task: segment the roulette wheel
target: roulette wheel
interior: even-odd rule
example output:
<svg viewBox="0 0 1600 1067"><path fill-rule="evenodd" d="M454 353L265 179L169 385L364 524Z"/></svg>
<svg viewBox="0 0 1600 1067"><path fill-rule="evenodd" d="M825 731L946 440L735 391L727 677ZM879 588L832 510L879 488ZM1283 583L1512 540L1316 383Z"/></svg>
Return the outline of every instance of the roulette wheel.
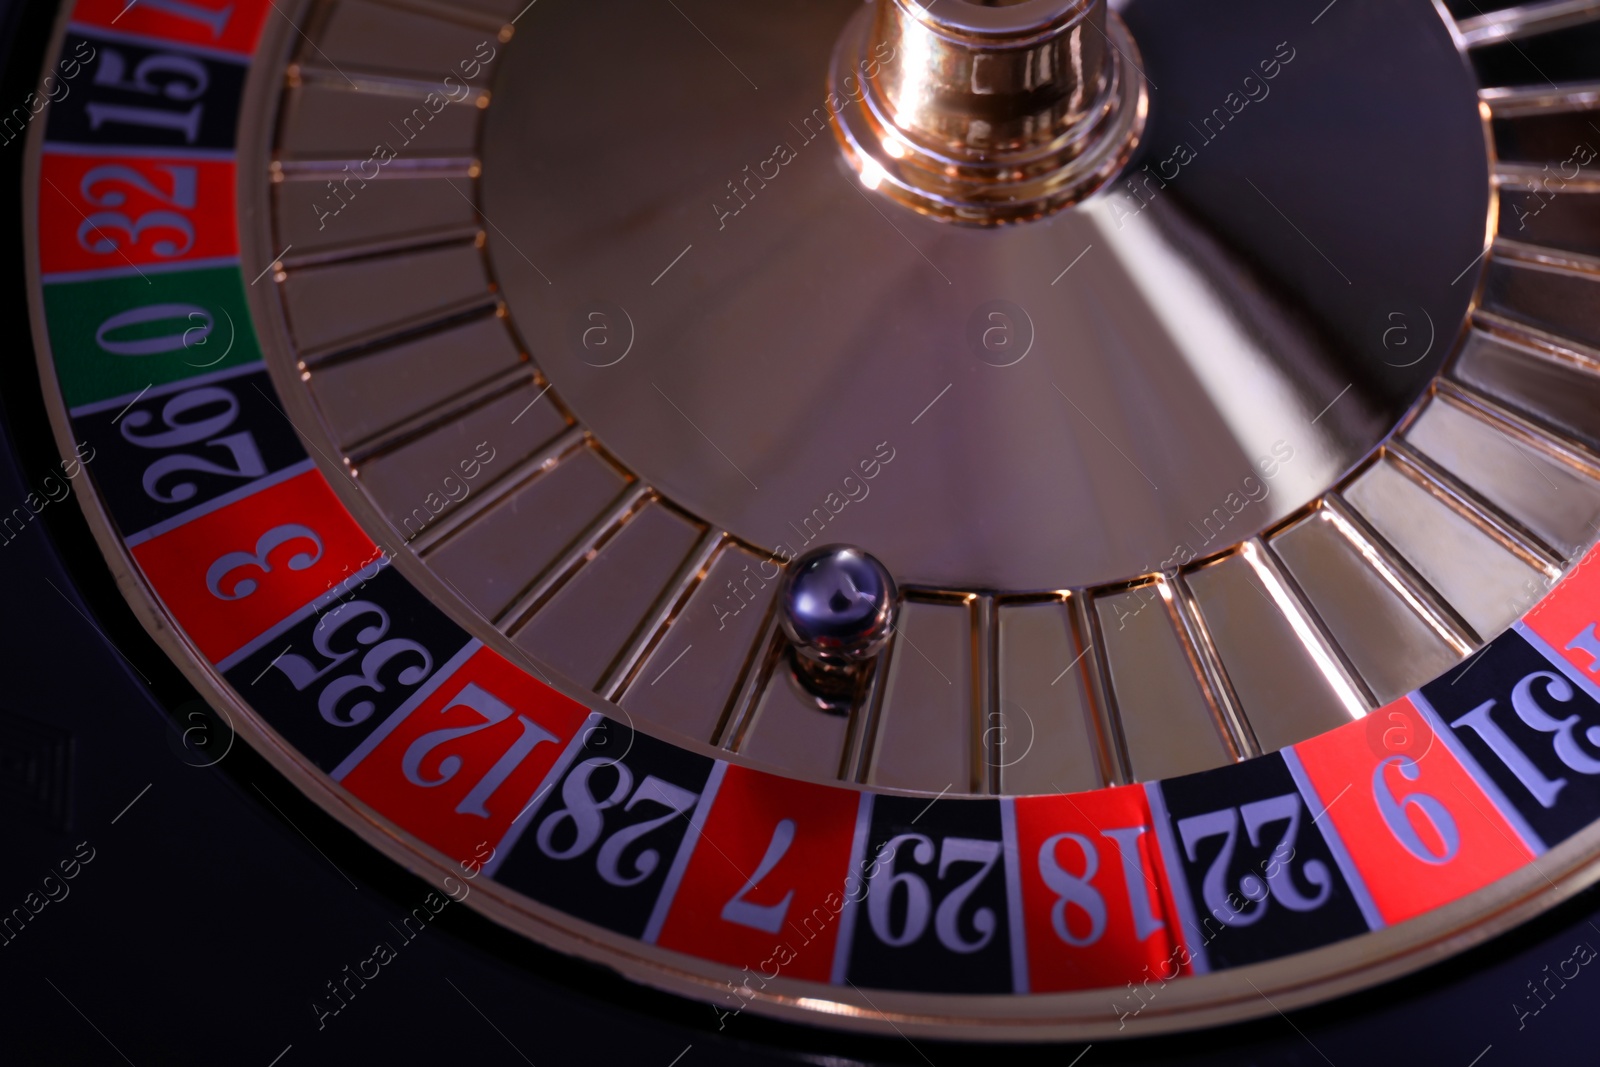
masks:
<svg viewBox="0 0 1600 1067"><path fill-rule="evenodd" d="M361 1047L407 1063L434 1049L535 1063L680 1055L735 1062L1330 1062L1377 1043L1381 1062L1517 1059L1576 1046L1600 861L1600 207L1600 4L1133 0L649 2L550 0L70 0L11 8L7 137L19 309L4 390L15 507L2 516L8 577L50 624L10 622L19 688L69 690L59 709L4 712L22 865L3 944L43 979L12 973L31 1057L318 1063ZM112 995L65 968L72 956L121 959L202 1008L159 1017L151 989ZM139 805L207 830L218 863L172 853ZM213 957L271 911L269 939L223 973ZM163 707L158 744L112 711ZM123 863L94 897L98 854Z"/></svg>

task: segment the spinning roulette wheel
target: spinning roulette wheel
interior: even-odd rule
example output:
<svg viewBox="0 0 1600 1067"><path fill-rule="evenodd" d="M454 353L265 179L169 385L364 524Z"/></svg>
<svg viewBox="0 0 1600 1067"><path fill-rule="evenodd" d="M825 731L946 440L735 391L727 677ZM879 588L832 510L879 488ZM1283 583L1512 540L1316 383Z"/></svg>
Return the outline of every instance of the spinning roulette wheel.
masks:
<svg viewBox="0 0 1600 1067"><path fill-rule="evenodd" d="M1490 999L1501 1019L1475 1049L1526 1032L1595 955L1582 934L1600 854L1600 374L1600 4L1105 0L577 3L570 0L73 0L22 14L12 149L34 363L7 371L6 397L24 477L6 541L48 534L73 567L64 598L137 675L134 652L183 693L174 751L245 783L333 869L414 887L393 938L403 947L445 907L470 942L574 982L578 1000L684 1014L714 1053L731 1025L764 1055L967 1056L965 1043L1056 1043L1127 1061L1279 1028L1254 1054L1298 1063L1319 1047L1285 1012L1359 1028L1398 987L1425 1013ZM18 779L59 827L73 819L51 784L73 749L53 726L7 713ZM299 976L300 1030L328 1031L398 954L388 941L324 983ZM27 902L4 929L8 947L47 913ZM279 1055L318 1056L308 1035Z"/></svg>

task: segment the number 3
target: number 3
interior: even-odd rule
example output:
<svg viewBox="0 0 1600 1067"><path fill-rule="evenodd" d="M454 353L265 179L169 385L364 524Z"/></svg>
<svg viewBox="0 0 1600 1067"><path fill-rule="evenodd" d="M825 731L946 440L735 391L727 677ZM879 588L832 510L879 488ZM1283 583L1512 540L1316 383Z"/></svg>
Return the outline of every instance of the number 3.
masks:
<svg viewBox="0 0 1600 1067"><path fill-rule="evenodd" d="M130 244L139 244L146 229L171 229L183 235L182 247L169 239L152 242L151 250L155 255L165 258L181 256L193 247L195 235L192 223L181 215L170 211L152 211L144 213L135 220L123 213L114 211L95 212L84 218L77 231L78 242L84 250L98 254L107 254L121 250L123 243L107 235L107 231L116 230L126 234Z"/></svg>
<svg viewBox="0 0 1600 1067"><path fill-rule="evenodd" d="M292 541L307 540L314 546L312 551L301 551L289 557L286 567L293 571L305 571L322 558L323 544L319 536L309 528L298 524L285 524L268 530L256 541L254 553L236 551L225 554L212 563L206 574L206 585L209 592L218 599L231 601L243 599L254 593L259 586L255 578L240 578L229 593L223 590L222 583L232 572L244 567L252 567L264 575L272 570L268 557L274 550Z"/></svg>

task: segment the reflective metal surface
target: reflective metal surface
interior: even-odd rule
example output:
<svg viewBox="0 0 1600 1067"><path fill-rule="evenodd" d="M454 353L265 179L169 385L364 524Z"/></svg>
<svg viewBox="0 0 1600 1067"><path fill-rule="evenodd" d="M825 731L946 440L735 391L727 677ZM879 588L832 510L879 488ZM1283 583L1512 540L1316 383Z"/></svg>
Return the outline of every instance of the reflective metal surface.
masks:
<svg viewBox="0 0 1600 1067"><path fill-rule="evenodd" d="M871 677L870 661L879 655L893 633L899 595L892 576L877 559L857 548L844 545L822 546L787 564L779 594L779 624L791 645L790 654L796 680L823 708L847 716L858 704ZM776 577L777 563L767 563Z"/></svg>
<svg viewBox="0 0 1600 1067"><path fill-rule="evenodd" d="M891 576L875 558L851 546L834 545L821 547L790 563L782 587L782 623L786 634L802 652L817 659L847 663L859 662L877 654L890 635L898 594Z"/></svg>
<svg viewBox="0 0 1600 1067"><path fill-rule="evenodd" d="M440 599L459 600L481 638L685 741L803 776L951 793L1039 794L1205 769L1291 744L1377 706L1470 652L1583 543L1598 472L1575 392L1589 389L1588 359L1550 329L1579 329L1535 282L1544 273L1582 283L1581 253L1500 239L1492 255L1469 254L1471 225L1457 226L1464 267L1443 264L1437 243L1393 248L1372 224L1440 230L1483 209L1490 193L1445 31L1428 8L1342 20L1339 41L1394 57L1357 79L1287 27L1278 38L1270 10L1241 6L1264 47L1145 0L1123 12L1150 42L1156 130L1170 141L1191 97L1213 90L1223 109L1195 122L1203 158L1148 151L1116 189L1050 219L988 232L933 223L863 187L825 137L828 167L741 170L742 197L711 212L715 241L689 241L646 279L619 256L652 234L694 230L684 205L625 217L604 235L553 207L518 237L474 198L491 184L536 201L554 154L494 180L516 158L487 93L443 86L477 120L487 165L446 141L430 149L428 109L402 117L403 149L369 182L350 170L385 127L344 108L337 131L303 106L307 86L353 94L381 81L399 109L416 83L361 69L345 84L318 42L305 46L288 81L270 188L284 253L277 281L293 343L278 363L283 385L314 403L302 425L330 428L324 445L409 548ZM888 575L918 607L873 639L865 661L840 668L796 637L778 588L783 563L858 526L924 569ZM1284 146L1359 141L1391 154L1405 149L1380 121L1388 93L1405 112L1432 112L1421 147L1461 157L1426 205L1403 212L1333 158L1285 155ZM733 332L772 314L780 352L841 328L832 317L801 315L807 294L848 300L861 281L882 322L809 360L735 357ZM1376 456L1371 449L1456 345L1445 321L1477 283L1481 261L1493 280L1456 374ZM684 65L684 95L754 106L733 53ZM1014 268L1071 229L1086 243L1046 280L1044 313L1030 313ZM766 263L708 292L705 253L747 250L775 243ZM823 238L892 267L876 277L854 266L795 277ZM1349 128L1317 92L1292 92L1299 70L1349 89L1349 111L1375 121ZM601 219L662 186L604 174L618 206L584 204ZM911 232L976 253L947 273L908 242ZM721 470L729 515L694 508L677 488L713 483ZM732 525L740 508L785 521L765 545ZM1400 305L1401 268L1426 272L1432 304ZM483 57L529 57L537 84L541 47L480 41ZM574 12L554 7L528 25L583 38ZM931 369L951 376L898 414L896 398ZM959 323L942 303L951 287L988 295ZM1262 52L1236 94L1214 64ZM569 314L574 270L610 279ZM751 458L728 422L788 450ZM796 11L779 12L797 41L823 36ZM525 329L529 312L562 320L553 341ZM1086 562L1110 557L1133 569L1090 581ZM783 63L764 88L797 90L801 75ZM1024 4L973 9L990 21L1027 15ZM878 231L836 225L848 210L867 211ZM1559 388L1526 388L1557 367L1572 368ZM841 460L835 485L811 468L833 454ZM607 425L602 432L570 404L574 391ZM1512 208L1558 218L1545 195ZM1528 174L1497 165L1496 183L1536 181ZM832 103L795 130L821 133ZM700 352L665 343L704 336L716 342ZM546 247L550 227L570 229L568 245ZM397 23L395 56L418 47ZM822 239L790 225L817 217ZM1180 28L1207 48L1179 47Z"/></svg>
<svg viewBox="0 0 1600 1067"><path fill-rule="evenodd" d="M677 503L759 547L793 555L830 540L860 544L883 560L899 582L955 589L1054 590L1116 580L1197 559L1245 539L1320 495L1389 433L1439 368L1470 304L1490 206L1489 170L1475 87L1438 14L1427 4L1394 5L1317 26L1262 0L1206 6L1139 0L1123 6L1151 84L1150 127L1126 178L1080 206L1027 225L981 230L946 225L870 196L813 117L828 118L824 72L854 3L702 4L695 16L726 62L672 9L641 9L618 21L601 5L553 7L508 45L484 128L482 199L489 255L516 328L567 404L624 463ZM1374 175L1413 174L1404 193ZM598 80L591 57L610 57Z"/></svg>
<svg viewBox="0 0 1600 1067"><path fill-rule="evenodd" d="M428 49L341 51L339 19L276 27L276 54L299 56L285 79L255 77L254 144L242 148L246 261L271 263L291 233L320 234L247 295L286 411L360 526L395 550L395 568L494 650L577 698L694 752L923 796L1063 792L1216 768L1310 736L1437 675L1533 600L1589 533L1600 466L1592 404L1600 363L1590 298L1596 267L1574 230L1562 247L1503 237L1485 250L1486 162L1461 64L1429 4L1341 4L1317 29L1267 3L1229 3L1200 16L1173 2L1132 2L1123 12L1146 52L1155 139L1121 191L1047 221L994 234L939 225L867 196L825 141L763 184L734 170L750 199L702 211L700 179L737 158L746 132L820 86L818 64L849 13L843 4L742 9L708 0L692 23L638 4L623 21L571 4L532 8L494 89L539 125L479 124L497 111L453 107L385 173L387 209L365 214L365 185L329 235L283 213L318 209L304 187L271 193L265 179L318 188L424 94ZM1180 984L1146 1016L1152 1027L1194 1026L1309 1002L1435 961L1593 881L1594 831L1547 863L1424 919L1252 969ZM848 534L907 577L905 612L847 714L820 711L786 669L768 550L801 549ZM943 999L818 988L784 976L754 1006L808 1022L953 1036L1121 1033L1102 992ZM670 950L555 922L485 891L477 905L521 931L676 991L720 996L723 968L688 971ZM1589 107L1579 90L1485 92L1506 114ZM408 866L436 861L411 838L365 829ZM1441 378L1437 373L1471 310L1465 356ZM596 144L597 112L627 136ZM1495 281L1472 307L1481 261ZM1413 174L1422 195L1376 177ZM341 289L348 313L330 312L328 286Z"/></svg>
<svg viewBox="0 0 1600 1067"><path fill-rule="evenodd" d="M1146 86L1136 47L1121 20L1107 12L1105 0L1038 0L988 5L950 0L936 11L913 0L879 0L850 21L833 59L827 108L846 156L866 187L933 217L981 226L1030 220L1088 197L1123 166L1138 140L1147 114Z"/></svg>

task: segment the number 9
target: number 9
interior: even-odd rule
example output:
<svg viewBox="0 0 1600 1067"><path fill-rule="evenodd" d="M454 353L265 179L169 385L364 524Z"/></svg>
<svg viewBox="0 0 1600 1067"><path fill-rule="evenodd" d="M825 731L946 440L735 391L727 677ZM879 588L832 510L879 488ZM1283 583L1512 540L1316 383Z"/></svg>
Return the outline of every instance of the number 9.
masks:
<svg viewBox="0 0 1600 1067"><path fill-rule="evenodd" d="M1416 781L1420 775L1420 769L1415 760L1405 756L1392 756L1382 761L1373 772L1374 798L1387 825L1401 845L1416 858L1431 865L1443 865L1454 859L1459 850L1460 841L1458 828L1451 814L1437 798L1419 791L1396 797L1386 780L1385 771L1391 765L1396 765L1401 776L1409 781ZM1436 852L1423 841L1412 821L1408 808L1415 808L1428 823L1442 844L1442 851Z"/></svg>

